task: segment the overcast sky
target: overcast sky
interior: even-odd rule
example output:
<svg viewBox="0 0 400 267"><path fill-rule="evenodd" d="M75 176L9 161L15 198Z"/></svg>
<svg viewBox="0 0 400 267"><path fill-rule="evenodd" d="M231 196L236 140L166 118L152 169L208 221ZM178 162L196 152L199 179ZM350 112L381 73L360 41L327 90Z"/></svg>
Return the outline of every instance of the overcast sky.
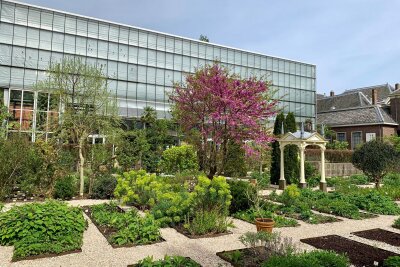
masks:
<svg viewBox="0 0 400 267"><path fill-rule="evenodd" d="M330 94L331 89L338 93L348 89L380 84L400 82L400 0L336 0L332 1L314 0L250 0L244 1L234 0L105 0L21 0L24 2L84 15L196 39L203 33L214 43L309 63L317 65L317 92Z"/></svg>

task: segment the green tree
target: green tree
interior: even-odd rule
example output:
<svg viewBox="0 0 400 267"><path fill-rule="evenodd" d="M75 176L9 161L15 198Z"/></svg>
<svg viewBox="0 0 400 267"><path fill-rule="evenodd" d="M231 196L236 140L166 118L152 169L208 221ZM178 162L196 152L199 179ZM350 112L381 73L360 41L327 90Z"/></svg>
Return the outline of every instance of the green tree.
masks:
<svg viewBox="0 0 400 267"><path fill-rule="evenodd" d="M399 157L398 153L392 145L378 140L374 140L363 144L362 146L354 151L352 161L354 166L363 171L365 175L366 175L374 180L377 189L380 186L380 182L384 176L394 168L398 163Z"/></svg>
<svg viewBox="0 0 400 267"><path fill-rule="evenodd" d="M116 152L118 163L123 169L127 171L133 169L142 169L142 160L144 155L148 152L150 148L150 144L148 142L146 138L146 131L142 129L135 129L122 133L120 140L117 146Z"/></svg>
<svg viewBox="0 0 400 267"><path fill-rule="evenodd" d="M285 179L290 183L298 183L299 179L299 164L298 153L299 153L297 145L289 145L285 146L284 164L285 174ZM286 116L284 126L285 124L285 132L291 132L293 133L297 131L297 128L294 114L293 112L289 112Z"/></svg>
<svg viewBox="0 0 400 267"><path fill-rule="evenodd" d="M199 40L205 42L209 42L209 38L205 35L201 34L199 38Z"/></svg>
<svg viewBox="0 0 400 267"><path fill-rule="evenodd" d="M102 70L96 67L84 64L81 59L75 58L65 58L62 62L50 66L47 72L47 79L37 83L36 89L40 91L44 91L52 93L59 100L60 120L61 123L57 126L56 132L60 138L75 145L79 153L80 189L80 194L82 197L84 190L84 169L86 156L84 148L90 135L97 134L113 136L113 132L120 126L120 120L116 103L116 100L107 88L107 79L103 74Z"/></svg>
<svg viewBox="0 0 400 267"><path fill-rule="evenodd" d="M143 127L145 130L148 125L154 124L157 119L157 114L154 108L148 106L144 108L142 115L140 119L141 123L142 121Z"/></svg>
<svg viewBox="0 0 400 267"><path fill-rule="evenodd" d="M271 166L270 172L271 178L271 183L274 184L278 184L278 182L280 178L280 149L279 144L276 140L272 145ZM282 125L285 121L285 117L283 113L279 113L281 114L278 114L275 120L274 128L273 133L276 138L282 134Z"/></svg>
<svg viewBox="0 0 400 267"><path fill-rule="evenodd" d="M224 167L224 175L230 177L242 177L246 176L247 172L246 160L245 153L244 149L239 145L231 141L228 144L227 151L228 149L226 163Z"/></svg>
<svg viewBox="0 0 400 267"><path fill-rule="evenodd" d="M199 168L195 149L189 145L180 145L182 146L177 146L166 149L163 153L161 158L160 165L161 171L167 174L173 174L185 171L197 171Z"/></svg>

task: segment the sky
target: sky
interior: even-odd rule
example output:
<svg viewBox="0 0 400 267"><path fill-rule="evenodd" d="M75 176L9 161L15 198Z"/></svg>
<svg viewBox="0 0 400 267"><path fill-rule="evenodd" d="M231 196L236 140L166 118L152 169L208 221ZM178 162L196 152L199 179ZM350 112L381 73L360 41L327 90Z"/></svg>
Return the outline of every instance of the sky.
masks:
<svg viewBox="0 0 400 267"><path fill-rule="evenodd" d="M199 38L200 34L206 35L212 43L243 49L269 55L315 64L317 68L317 92L329 95L330 90L336 93L349 89L388 83L392 85L400 81L400 0L337 0L333 1L323 0L249 0L245 1L235 0L203 0L199 1L189 0L20 0L23 2L139 27L195 39Z"/></svg>

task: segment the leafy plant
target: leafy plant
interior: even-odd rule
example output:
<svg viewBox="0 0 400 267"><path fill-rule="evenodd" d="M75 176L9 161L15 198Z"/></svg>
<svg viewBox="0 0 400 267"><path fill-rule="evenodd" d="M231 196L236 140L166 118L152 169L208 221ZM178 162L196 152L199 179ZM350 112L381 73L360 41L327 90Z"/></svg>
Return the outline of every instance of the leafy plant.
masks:
<svg viewBox="0 0 400 267"><path fill-rule="evenodd" d="M338 150L345 150L349 147L349 143L346 141L342 141L334 140L333 142L327 143L326 147L327 149Z"/></svg>
<svg viewBox="0 0 400 267"><path fill-rule="evenodd" d="M233 263L237 264L241 262L242 260L242 255L241 251L237 250L231 252L229 253L224 252L226 253L224 253L226 257L228 257Z"/></svg>
<svg viewBox="0 0 400 267"><path fill-rule="evenodd" d="M260 188L264 189L268 187L270 184L270 174L266 172L254 172L251 174L251 178L254 179L256 179L257 183L258 184Z"/></svg>
<svg viewBox="0 0 400 267"><path fill-rule="evenodd" d="M166 266L171 267L200 267L201 265L194 261L189 258L184 257L180 256L168 256L166 255L163 260L154 260L152 256L148 256L142 260L138 262L139 263L134 266L141 267L162 267Z"/></svg>
<svg viewBox="0 0 400 267"><path fill-rule="evenodd" d="M400 229L400 218L399 218L395 220L393 225L391 225L395 228L396 228Z"/></svg>
<svg viewBox="0 0 400 267"><path fill-rule="evenodd" d="M27 204L19 206L15 206L6 212L0 213L0 245L15 245L13 259L20 259L31 256L44 254L59 253L79 249L82 245L83 233L87 226L87 223L82 214L82 212L79 208L69 207L63 202L55 201L49 201L40 204L38 203Z"/></svg>
<svg viewBox="0 0 400 267"><path fill-rule="evenodd" d="M162 172L169 174L173 174L178 172L187 171L196 171L199 169L196 152L192 146L188 145L183 145L179 146L173 147L167 149L163 152L160 164L160 168Z"/></svg>
<svg viewBox="0 0 400 267"><path fill-rule="evenodd" d="M116 188L117 180L113 175L108 174L104 174L99 177L97 177L94 183L93 187L93 191L90 197L92 198L99 199L109 199L113 197L115 188Z"/></svg>
<svg viewBox="0 0 400 267"><path fill-rule="evenodd" d="M228 228L233 226L233 222L218 210L201 210L194 213L193 219L188 218L185 224L185 228L193 235L215 234L227 232Z"/></svg>
<svg viewBox="0 0 400 267"><path fill-rule="evenodd" d="M297 254L293 254L284 256L276 255L271 256L262 266L265 267L306 267L310 266L315 267L346 267L350 266L349 260L346 256L337 254L335 252L327 251L322 251L314 250L314 251Z"/></svg>
<svg viewBox="0 0 400 267"><path fill-rule="evenodd" d="M60 199L67 200L72 198L76 193L76 177L73 175L69 175L56 181L54 193L54 198L56 199Z"/></svg>
<svg viewBox="0 0 400 267"><path fill-rule="evenodd" d="M244 211L240 211L236 213L233 215L234 217L254 224L256 218L260 217L260 212L262 217L267 218L271 218L275 221L274 227L280 228L281 227L291 227L298 226L298 222L294 219L290 218L288 218L274 214L271 210L265 209L264 209L257 211L253 209L255 208L251 208L249 209Z"/></svg>
<svg viewBox="0 0 400 267"><path fill-rule="evenodd" d="M392 256L388 257L388 258L384 260L383 266L386 267L396 267L400 266L400 256Z"/></svg>
<svg viewBox="0 0 400 267"><path fill-rule="evenodd" d="M229 183L230 190L232 197L231 204L229 210L231 214L233 214L239 211L247 210L251 207L251 203L248 198L252 199L255 197L252 195L256 194L256 190L254 186L253 186L249 183L245 181L237 180L228 180L228 185Z"/></svg>
<svg viewBox="0 0 400 267"><path fill-rule="evenodd" d="M274 255L287 256L294 254L297 250L297 248L292 242L291 238L281 237L280 233L276 232L277 233L272 233L262 231L258 232L247 232L238 238L246 247L254 248L257 246L264 246L269 257ZM252 250L256 253L258 251Z"/></svg>
<svg viewBox="0 0 400 267"><path fill-rule="evenodd" d="M119 245L136 244L148 244L159 240L160 238L159 226L151 215L147 215L144 217L139 216L136 210L131 210L125 213L118 211L115 204L100 204L92 206L91 205L92 217L97 224L110 227L116 229L115 233L111 235L109 241L113 244Z"/></svg>

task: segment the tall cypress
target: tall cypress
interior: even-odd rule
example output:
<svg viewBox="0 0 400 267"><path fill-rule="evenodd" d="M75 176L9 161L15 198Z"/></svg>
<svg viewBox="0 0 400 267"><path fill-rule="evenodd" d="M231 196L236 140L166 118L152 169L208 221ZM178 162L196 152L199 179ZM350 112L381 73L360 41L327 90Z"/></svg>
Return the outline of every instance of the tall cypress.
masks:
<svg viewBox="0 0 400 267"><path fill-rule="evenodd" d="M278 184L280 177L280 151L279 142L275 141L272 145L271 165L270 172L271 180L271 184ZM284 123L285 122L285 118L283 113L279 113L281 114L278 114L275 121L273 134L274 134L277 139L282 133L281 131L282 127L282 123Z"/></svg>
<svg viewBox="0 0 400 267"><path fill-rule="evenodd" d="M291 184L300 182L299 181L299 161L298 156L299 151L297 145L287 145L285 148L284 162L285 172L285 178L287 182ZM289 112L286 117L285 122L285 132L291 132L293 133L297 131L297 128L294 113L290 112Z"/></svg>

